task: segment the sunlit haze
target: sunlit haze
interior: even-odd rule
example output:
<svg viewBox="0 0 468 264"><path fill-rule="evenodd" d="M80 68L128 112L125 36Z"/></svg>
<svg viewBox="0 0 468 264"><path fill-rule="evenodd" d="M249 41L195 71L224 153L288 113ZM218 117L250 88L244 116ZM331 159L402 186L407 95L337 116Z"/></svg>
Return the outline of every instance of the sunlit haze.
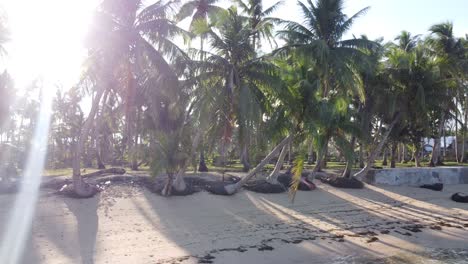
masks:
<svg viewBox="0 0 468 264"><path fill-rule="evenodd" d="M41 76L52 82L60 83L64 87L68 87L76 81L80 73L80 68L85 54L84 39L91 20L93 10L98 4L99 0L47 0L37 1L15 0L2 0L1 5L6 13L11 33L11 40L7 45L8 56L0 64L0 69L7 68L14 78L18 88L23 87L36 77ZM362 8L368 6L372 7L368 13L357 21L348 34L360 35L365 33L371 38L383 37L387 40L392 40L401 30L405 29L416 34L425 34L430 25L449 20L455 23L455 35L462 36L468 32L468 17L465 13L468 8L468 1L462 0L443 1L439 0L416 0L408 1L398 0L394 1L384 0L345 0L346 13L353 14ZM285 0L283 6L273 15L285 19L303 21L296 0ZM264 0L264 6L269 7L277 0ZM227 6L230 1L220 1L220 5Z"/></svg>

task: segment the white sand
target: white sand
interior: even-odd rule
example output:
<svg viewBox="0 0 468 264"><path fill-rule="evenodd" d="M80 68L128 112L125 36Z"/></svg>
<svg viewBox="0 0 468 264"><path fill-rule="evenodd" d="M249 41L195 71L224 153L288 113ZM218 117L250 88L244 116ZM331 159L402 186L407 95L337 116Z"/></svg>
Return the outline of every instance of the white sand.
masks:
<svg viewBox="0 0 468 264"><path fill-rule="evenodd" d="M209 252L213 263L349 263L355 258L391 256L395 255L414 263L424 263L424 257L417 256L427 248L468 249L468 204L453 203L449 198L455 191L468 191L468 185L448 186L441 192L409 187L384 187L368 186L363 190L344 190L318 184L318 189L311 192L299 192L293 205L289 202L287 194L259 194L243 191L231 197L216 196L203 192L185 197L163 198L138 187L111 186L94 198L82 200L42 195L39 201L33 227L23 259L23 263L196 263ZM14 195L0 195L0 235L4 232L4 226ZM414 233L403 228L416 222L423 226L422 232ZM369 238L376 236L379 240L368 244ZM442 226L442 230L432 230L429 226ZM388 230L389 234L381 234L381 230Z"/></svg>

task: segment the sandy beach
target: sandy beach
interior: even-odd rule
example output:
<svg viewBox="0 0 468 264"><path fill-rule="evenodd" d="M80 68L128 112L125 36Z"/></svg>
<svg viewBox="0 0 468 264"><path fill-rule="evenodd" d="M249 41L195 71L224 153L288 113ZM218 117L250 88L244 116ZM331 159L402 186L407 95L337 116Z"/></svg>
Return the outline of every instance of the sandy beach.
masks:
<svg viewBox="0 0 468 264"><path fill-rule="evenodd" d="M317 183L319 189L309 192L299 192L293 205L286 194L259 194L244 190L231 197L217 196L202 192L189 196L165 198L154 194L138 186L120 185L111 185L92 199L72 199L42 192L38 202L31 232L23 258L23 263L424 263L428 258L438 263L468 263L468 204L458 204L448 199L453 192L468 190L468 185L452 185L439 192L411 187L366 186L364 190L344 190ZM0 195L0 221L3 234L6 220L15 195Z"/></svg>

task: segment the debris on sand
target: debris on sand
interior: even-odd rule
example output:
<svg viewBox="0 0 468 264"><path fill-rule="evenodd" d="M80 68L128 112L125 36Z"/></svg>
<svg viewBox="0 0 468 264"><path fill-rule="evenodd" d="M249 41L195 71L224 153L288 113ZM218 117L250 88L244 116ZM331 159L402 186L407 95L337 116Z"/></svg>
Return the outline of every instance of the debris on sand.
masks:
<svg viewBox="0 0 468 264"><path fill-rule="evenodd" d="M432 184L425 184L420 186L420 188L430 189L431 190L438 191L442 191L444 186L442 183L436 183Z"/></svg>

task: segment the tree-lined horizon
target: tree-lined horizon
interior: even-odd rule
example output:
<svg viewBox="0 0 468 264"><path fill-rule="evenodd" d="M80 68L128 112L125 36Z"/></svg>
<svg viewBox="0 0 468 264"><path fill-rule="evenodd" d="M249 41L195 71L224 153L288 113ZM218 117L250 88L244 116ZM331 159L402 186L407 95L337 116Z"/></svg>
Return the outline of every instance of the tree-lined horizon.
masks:
<svg viewBox="0 0 468 264"><path fill-rule="evenodd" d="M437 166L443 164L440 138L451 134L462 140L455 140L455 162L466 162L465 138L468 120L468 38L454 35L451 21L430 25L426 35L415 35L404 30L392 41L384 43L382 39L369 40L365 35L346 39L355 21L364 16L370 7L365 7L355 14L343 14L344 0L306 0L297 2L304 18L301 23L274 18L270 15L284 3L280 1L266 7L261 0L234 0L229 8L219 7L216 0L156 1L146 5L136 0L104 0L96 10L86 43L88 54L80 81L66 92L59 90L55 94L46 168L73 168L73 187L76 194L85 197L93 195L96 188L83 180L82 168L92 167L125 166L137 171L142 166L149 167L153 177L165 177L164 195L186 189L183 178L187 170L206 171L214 166L225 170L236 162L248 174L238 182L224 187L224 194L232 194L269 163L276 163L266 180L271 184L277 184L278 171L288 162L296 179L290 188L294 192L306 163L312 165L311 174L323 171L331 159L343 161L346 165L342 177L364 178L380 157L389 158L391 168L398 162L414 161L415 166ZM35 114L41 102L41 89L47 89L38 79L20 95L6 70L0 77L0 160L4 169L21 171L35 122ZM4 45L9 39L8 30L0 20L0 56L4 54ZM433 151L427 156L423 138L434 139ZM178 27L182 19L191 19L188 31ZM86 97L92 100L90 109L81 108ZM265 44L272 48L273 52L265 52Z"/></svg>

